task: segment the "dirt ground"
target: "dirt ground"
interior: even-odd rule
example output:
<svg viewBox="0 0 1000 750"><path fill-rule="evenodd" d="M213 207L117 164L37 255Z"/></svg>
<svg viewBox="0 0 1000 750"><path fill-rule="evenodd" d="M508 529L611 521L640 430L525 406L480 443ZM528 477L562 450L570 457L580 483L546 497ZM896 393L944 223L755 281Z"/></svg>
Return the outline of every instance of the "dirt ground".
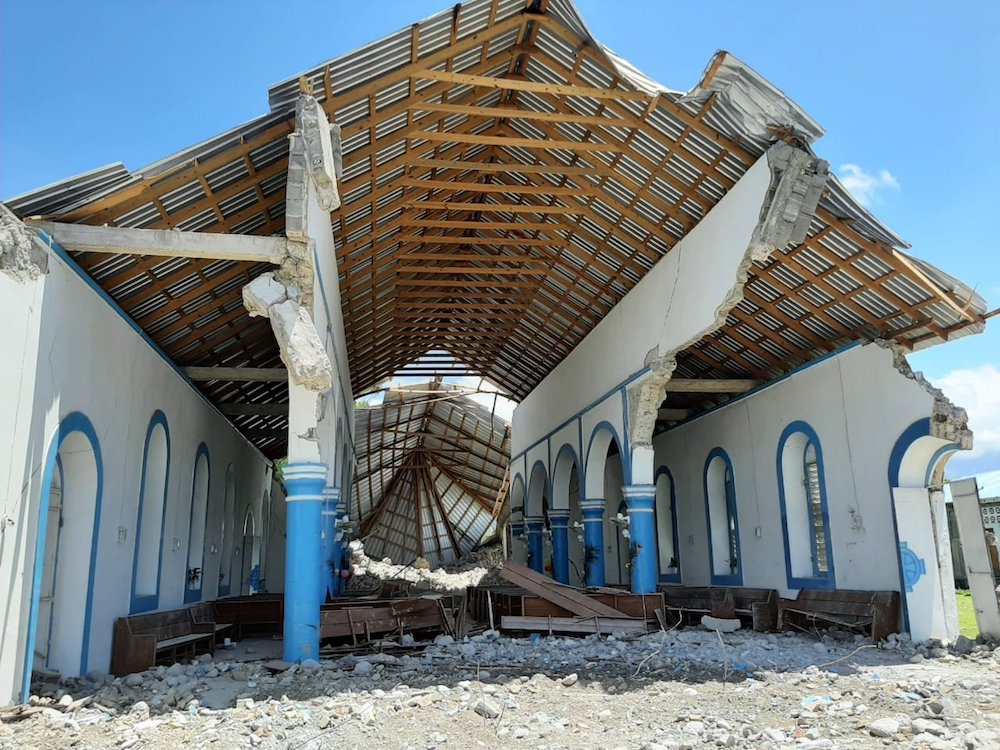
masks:
<svg viewBox="0 0 1000 750"><path fill-rule="evenodd" d="M246 748L302 750L477 748L643 750L724 747L749 748L862 748L887 746L959 750L1000 747L1000 649L964 641L951 648L892 639L879 647L848 636L766 635L741 632L726 635L690 628L629 639L609 637L512 639L489 632L458 644L443 636L427 647L385 643L383 653L344 656L288 668L272 661L281 646L274 641L244 642L237 651L219 651L215 657L118 679L92 674L96 682L38 683L36 706L52 703L28 718L0 724L0 748L175 748L184 750Z"/></svg>

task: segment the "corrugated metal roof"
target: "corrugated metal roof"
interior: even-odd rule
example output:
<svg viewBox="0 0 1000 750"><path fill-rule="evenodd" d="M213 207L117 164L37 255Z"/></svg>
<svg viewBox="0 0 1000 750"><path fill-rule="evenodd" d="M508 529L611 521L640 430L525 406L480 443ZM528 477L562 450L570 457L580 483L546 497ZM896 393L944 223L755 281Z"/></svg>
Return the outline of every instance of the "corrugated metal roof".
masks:
<svg viewBox="0 0 1000 750"><path fill-rule="evenodd" d="M358 521L370 557L388 557L398 563L409 563L422 556L433 567L454 563L476 546L494 528L505 497L504 482L509 461L509 423L463 394L461 387L446 383L432 382L389 390L382 403L355 411L356 458L357 468L352 496L352 514Z"/></svg>
<svg viewBox="0 0 1000 750"><path fill-rule="evenodd" d="M594 40L571 0L550 0L543 14L525 0L470 0L269 88L271 112L135 172L114 164L11 200L16 213L98 224L264 234L283 232L288 142L301 80L343 130L342 207L333 215L349 354L355 390L364 390L438 348L517 397L524 397L721 198L775 139L809 149L824 131L804 111L740 60L726 53L716 54L697 86L685 95L667 89ZM945 274L896 254L906 244L863 207L833 178L805 242L753 267L746 300L732 311L725 326L681 355L680 373L687 377L770 377L847 342L882 336L914 348L981 329L984 300ZM90 254L77 260L180 365L273 366L279 358L267 325L242 311L239 289L261 266ZM202 386L214 398L285 400L281 386L211 383ZM485 260L460 261L448 277L434 260L406 260L420 247L480 254ZM275 452L281 450L282 417L247 426ZM464 246L436 241L445 221L469 220ZM523 116L477 116L475 108L507 106ZM520 88L479 79L461 79L462 74L529 82ZM430 183L474 182L482 189L458 190ZM574 88L572 94L554 95L536 85ZM477 211L448 209L448 205L475 202ZM458 314L486 309L477 320ZM556 114L547 121L523 113ZM432 310L418 300L447 304Z"/></svg>

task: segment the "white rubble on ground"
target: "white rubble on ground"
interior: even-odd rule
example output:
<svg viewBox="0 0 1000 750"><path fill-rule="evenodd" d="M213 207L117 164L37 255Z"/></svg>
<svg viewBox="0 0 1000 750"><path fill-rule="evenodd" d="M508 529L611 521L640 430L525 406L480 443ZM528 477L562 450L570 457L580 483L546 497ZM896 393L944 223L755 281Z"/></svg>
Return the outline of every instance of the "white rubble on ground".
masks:
<svg viewBox="0 0 1000 750"><path fill-rule="evenodd" d="M363 543L359 540L352 540L349 544L351 570L354 576L370 576L384 581L397 580L424 585L435 591L444 592L463 592L469 587L478 585L490 572L489 568L475 567L458 572L450 572L440 569L431 570L426 568L394 563L387 558L379 562L365 555Z"/></svg>
<svg viewBox="0 0 1000 750"><path fill-rule="evenodd" d="M38 713L27 719L0 725L0 748L177 748L317 750L326 747L432 750L440 748L490 747L541 750L760 748L767 750L828 750L892 746L914 750L984 750L1000 744L1000 650L974 643L966 655L943 644L913 644L898 636L878 646L848 636L817 639L801 635L724 634L693 628L635 637L509 638L490 631L459 641L443 634L421 649L384 640L381 653L354 654L297 665L234 661L226 652L120 679L92 673L90 681L36 684Z"/></svg>

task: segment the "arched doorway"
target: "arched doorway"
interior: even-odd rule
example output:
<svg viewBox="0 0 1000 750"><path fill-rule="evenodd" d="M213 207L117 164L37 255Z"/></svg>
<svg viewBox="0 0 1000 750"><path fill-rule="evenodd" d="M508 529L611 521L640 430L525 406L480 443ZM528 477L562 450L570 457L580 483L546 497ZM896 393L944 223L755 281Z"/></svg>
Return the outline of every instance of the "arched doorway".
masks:
<svg viewBox="0 0 1000 750"><path fill-rule="evenodd" d="M244 519L242 543L240 555L240 595L248 595L259 590L260 538L256 533L255 519L251 508L248 508Z"/></svg>
<svg viewBox="0 0 1000 750"><path fill-rule="evenodd" d="M580 474L576 455L572 447L567 444L560 449L556 459L552 487L552 505L549 512L552 540L554 577L561 582L580 586L585 580L585 554L580 503Z"/></svg>
<svg viewBox="0 0 1000 750"><path fill-rule="evenodd" d="M591 540L586 546L593 548L600 539L600 549L587 550L585 554L600 570L594 571L587 581L589 585L620 584L629 584L628 554L621 555L619 547L628 545L628 535L623 533L627 528L627 517L623 505L622 487L625 483L625 474L620 440L614 427L609 422L603 422L594 429L588 447L585 471L585 524Z"/></svg>
<svg viewBox="0 0 1000 750"><path fill-rule="evenodd" d="M88 671L89 638L93 599L93 586L97 556L102 488L102 462L98 437L87 416L77 412L69 415L62 421L51 444L43 475L29 630L22 695L26 700L30 687L31 670L36 667L57 670L65 677L84 675Z"/></svg>
<svg viewBox="0 0 1000 750"><path fill-rule="evenodd" d="M528 565L537 572L544 573L549 556L546 549L545 538L545 516L547 511L549 491L547 469L542 461L538 461L533 465L529 479L527 497L525 503L525 515L526 533L528 541Z"/></svg>

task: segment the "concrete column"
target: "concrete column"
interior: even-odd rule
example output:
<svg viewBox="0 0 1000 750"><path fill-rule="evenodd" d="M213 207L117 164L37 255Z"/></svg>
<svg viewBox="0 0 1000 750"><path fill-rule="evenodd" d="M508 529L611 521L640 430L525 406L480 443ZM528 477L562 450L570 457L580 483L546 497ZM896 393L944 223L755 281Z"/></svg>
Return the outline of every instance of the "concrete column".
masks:
<svg viewBox="0 0 1000 750"><path fill-rule="evenodd" d="M544 546L543 541L544 523L544 519L539 517L526 517L525 521L528 544L529 567L539 573L544 573Z"/></svg>
<svg viewBox="0 0 1000 750"><path fill-rule="evenodd" d="M623 486L623 493L629 518L630 546L633 556L631 560L631 589L633 593L651 593L656 591L658 580L658 567L656 541L656 532L654 520L655 486L650 484Z"/></svg>
<svg viewBox="0 0 1000 750"><path fill-rule="evenodd" d="M568 509L549 511L549 518L552 537L553 576L556 581L565 584L569 584L569 546L568 529L570 513Z"/></svg>
<svg viewBox="0 0 1000 750"><path fill-rule="evenodd" d="M606 503L606 499L589 499L581 501L581 506L584 528L585 560L585 582L587 586L598 587L605 585L604 536L604 514Z"/></svg>
<svg viewBox="0 0 1000 750"><path fill-rule="evenodd" d="M346 504L341 491L338 495L338 499L335 509L335 529L333 555L335 566L334 572L335 578L335 586L334 590L336 596L343 594L345 587L345 580L340 576L343 569L344 555L348 543L347 531L340 526L347 523L349 519Z"/></svg>
<svg viewBox="0 0 1000 750"><path fill-rule="evenodd" d="M322 508L327 468L323 463L298 462L287 464L283 471L283 480L287 493L286 561L283 657L285 661L295 662L307 659L319 660L319 636L320 594L323 577L323 566L321 542Z"/></svg>
<svg viewBox="0 0 1000 750"><path fill-rule="evenodd" d="M322 572L320 590L321 603L328 597L335 598L339 592L338 589L339 577L334 571L339 571L340 559L340 544L337 538L337 509L340 498L340 489L333 486L326 486L323 492L322 521Z"/></svg>

